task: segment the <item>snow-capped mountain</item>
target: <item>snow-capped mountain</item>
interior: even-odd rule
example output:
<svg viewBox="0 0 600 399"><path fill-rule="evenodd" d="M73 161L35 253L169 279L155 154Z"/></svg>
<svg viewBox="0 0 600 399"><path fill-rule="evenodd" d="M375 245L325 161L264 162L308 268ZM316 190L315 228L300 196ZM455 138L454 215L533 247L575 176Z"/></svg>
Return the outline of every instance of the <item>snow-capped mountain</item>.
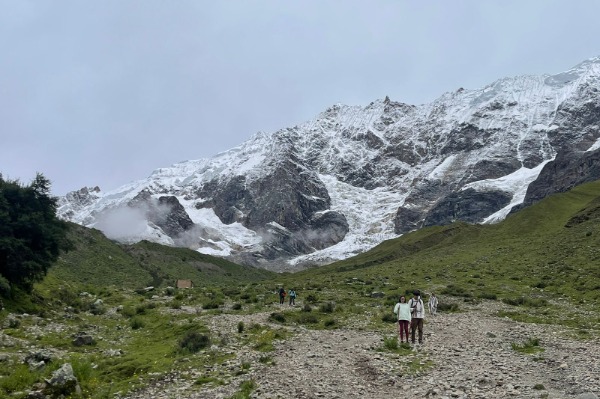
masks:
<svg viewBox="0 0 600 399"><path fill-rule="evenodd" d="M450 223L456 220L487 223L501 220L514 208L534 202L553 192L565 190L584 181L600 178L597 165L600 131L600 57L595 57L557 75L527 76L501 79L477 90L460 89L443 95L432 103L415 106L392 101L388 98L363 106L334 105L307 123L268 134L258 133L241 145L211 158L184 162L154 171L149 177L108 192L85 188L68 194L59 201L59 216L83 225L100 229L112 238L124 241L150 240L172 245L188 246L204 253L231 258L236 261L278 270L292 269L342 259L369 249L382 241L424 226ZM543 184L531 184L543 176Z"/></svg>

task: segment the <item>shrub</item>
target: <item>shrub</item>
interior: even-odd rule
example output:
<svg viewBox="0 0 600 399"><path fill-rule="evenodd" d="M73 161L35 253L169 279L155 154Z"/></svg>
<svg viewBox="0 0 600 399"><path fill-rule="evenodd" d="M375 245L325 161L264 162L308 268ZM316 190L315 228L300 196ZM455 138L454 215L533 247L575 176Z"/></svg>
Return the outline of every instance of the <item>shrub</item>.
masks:
<svg viewBox="0 0 600 399"><path fill-rule="evenodd" d="M484 299L493 300L497 300L497 296L495 293L483 292L480 295L479 293L479 298Z"/></svg>
<svg viewBox="0 0 600 399"><path fill-rule="evenodd" d="M202 308L205 309L218 309L220 305L221 304L217 301L213 301L215 300L202 304Z"/></svg>
<svg viewBox="0 0 600 399"><path fill-rule="evenodd" d="M336 326L337 324L336 320L334 319L328 319L324 321L324 325L326 328L330 328Z"/></svg>
<svg viewBox="0 0 600 399"><path fill-rule="evenodd" d="M11 393L29 388L38 378L38 373L31 371L27 365L23 364L17 364L14 368L8 377L3 377L0 381L0 394L3 391L7 393Z"/></svg>
<svg viewBox="0 0 600 399"><path fill-rule="evenodd" d="M238 333L243 333L243 332L245 328L244 322L242 321L240 321L237 326Z"/></svg>
<svg viewBox="0 0 600 399"><path fill-rule="evenodd" d="M320 305L319 310L323 313L333 313L335 309L335 304L332 302L328 302Z"/></svg>
<svg viewBox="0 0 600 399"><path fill-rule="evenodd" d="M310 312L312 311L312 307L308 304L305 304L302 309L302 312Z"/></svg>
<svg viewBox="0 0 600 399"><path fill-rule="evenodd" d="M439 304L438 305L438 311L447 312L455 312L459 310L459 308L458 304L454 303L441 303Z"/></svg>
<svg viewBox="0 0 600 399"><path fill-rule="evenodd" d="M240 303L236 303L232 305L232 310L240 310L242 309L242 305Z"/></svg>
<svg viewBox="0 0 600 399"><path fill-rule="evenodd" d="M209 346L211 343L210 337L206 334L202 334L196 331L189 331L179 342L178 344L180 352L185 353L195 353Z"/></svg>
<svg viewBox="0 0 600 399"><path fill-rule="evenodd" d="M299 322L303 324L316 324L320 321L319 320L315 315L311 314L302 314L298 319Z"/></svg>
<svg viewBox="0 0 600 399"><path fill-rule="evenodd" d="M283 313L275 312L269 316L269 320L272 321L283 323L286 321L285 316Z"/></svg>
<svg viewBox="0 0 600 399"><path fill-rule="evenodd" d="M386 312L382 315L381 319L383 322L396 323L398 320L395 314Z"/></svg>
<svg viewBox="0 0 600 399"><path fill-rule="evenodd" d="M141 315L146 314L147 306L145 305L140 305L136 307L135 312L136 314Z"/></svg>
<svg viewBox="0 0 600 399"><path fill-rule="evenodd" d="M392 336L388 337L384 337L384 348L388 350L397 350L398 348L398 340L396 336Z"/></svg>
<svg viewBox="0 0 600 399"><path fill-rule="evenodd" d="M2 297L9 298L11 294L11 288L10 284L8 280L2 276L0 276L0 296Z"/></svg>
<svg viewBox="0 0 600 399"><path fill-rule="evenodd" d="M513 350L523 353L529 354L544 351L544 349L540 347L540 342L538 338L530 337L527 341L522 344L512 343L511 346Z"/></svg>
<svg viewBox="0 0 600 399"><path fill-rule="evenodd" d="M130 327L134 330L140 329L144 327L146 325L140 317L133 317L130 321Z"/></svg>
<svg viewBox="0 0 600 399"><path fill-rule="evenodd" d="M548 305L548 300L541 298L527 298L522 296L518 298L503 298L501 302L514 306L520 306L522 305L532 307L543 307Z"/></svg>
<svg viewBox="0 0 600 399"><path fill-rule="evenodd" d="M441 294L467 298L472 296L472 294L465 289L465 288L451 284L452 285L449 285L441 291Z"/></svg>
<svg viewBox="0 0 600 399"><path fill-rule="evenodd" d="M310 294L306 297L306 301L309 303L316 303L318 300L316 296L312 294Z"/></svg>

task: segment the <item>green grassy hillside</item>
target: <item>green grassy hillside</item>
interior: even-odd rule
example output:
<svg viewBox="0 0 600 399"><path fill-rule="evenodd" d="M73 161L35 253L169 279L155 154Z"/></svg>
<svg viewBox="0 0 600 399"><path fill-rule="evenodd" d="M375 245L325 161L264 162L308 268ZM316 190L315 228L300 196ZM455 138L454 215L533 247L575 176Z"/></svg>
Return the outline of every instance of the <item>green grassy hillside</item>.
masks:
<svg viewBox="0 0 600 399"><path fill-rule="evenodd" d="M196 286L233 285L243 282L259 281L271 277L274 273L259 269L239 265L220 258L202 254L186 248L176 248L144 241L131 245L122 245L108 239L98 230L86 228L72 223L69 238L74 244L74 249L62 255L49 272L46 280L67 282L84 285L120 287L134 289L149 286L161 287L174 286L176 279L191 279Z"/></svg>
<svg viewBox="0 0 600 399"><path fill-rule="evenodd" d="M600 298L600 180L576 188L569 192L555 195L508 217L500 223L493 225L471 225L464 223L426 228L383 243L363 254L322 267L281 277L282 282L289 286L325 289L329 286L333 289L366 296L375 291L383 292L388 298L417 288L427 292L435 292L445 297L471 301L486 299L497 299L512 304L547 310L548 301L567 300L578 304L577 309L595 310ZM535 319L535 312L528 310L527 314ZM598 319L591 318L589 323L598 324Z"/></svg>

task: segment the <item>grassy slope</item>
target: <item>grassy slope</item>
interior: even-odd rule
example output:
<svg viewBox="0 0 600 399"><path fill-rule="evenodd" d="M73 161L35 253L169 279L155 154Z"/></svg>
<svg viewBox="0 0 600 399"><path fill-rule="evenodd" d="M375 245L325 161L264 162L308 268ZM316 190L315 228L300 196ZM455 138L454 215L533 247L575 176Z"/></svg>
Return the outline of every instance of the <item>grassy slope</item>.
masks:
<svg viewBox="0 0 600 399"><path fill-rule="evenodd" d="M99 231L71 224L70 238L75 245L75 249L63 254L49 272L47 278L48 282L61 281L86 285L140 288L151 285L156 286L173 286L176 279L191 279L196 286L236 284L240 282L250 282L265 279L275 274L264 270L242 266L223 259L199 253L190 249L170 247L145 241L132 245L121 245L108 239Z"/></svg>
<svg viewBox="0 0 600 399"><path fill-rule="evenodd" d="M500 224L483 226L458 223L448 226L426 228L383 243L364 254L320 268L302 272L286 277L285 283L296 285L323 282L332 285L349 284L353 278L368 283L365 292L379 290L394 295L417 287L429 291L436 290L464 297L481 297L514 298L519 296L554 298L564 296L583 303L597 303L600 295L600 180L576 188L569 192L552 196L537 204L510 216Z"/></svg>

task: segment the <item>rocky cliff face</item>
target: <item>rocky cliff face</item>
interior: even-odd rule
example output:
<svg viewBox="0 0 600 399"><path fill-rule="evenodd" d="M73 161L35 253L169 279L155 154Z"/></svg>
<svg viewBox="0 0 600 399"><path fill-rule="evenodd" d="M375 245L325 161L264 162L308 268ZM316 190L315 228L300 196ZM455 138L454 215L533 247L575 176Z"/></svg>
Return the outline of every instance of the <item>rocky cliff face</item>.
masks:
<svg viewBox="0 0 600 399"><path fill-rule="evenodd" d="M107 213L130 208L141 200L146 208L138 214L139 229L120 231L121 240L149 239L173 245L187 245L200 251L278 270L289 269L341 259L368 249L382 241L424 226L449 223L459 220L476 223L499 221L514 208L540 199L549 194L598 177L596 145L600 136L600 58L594 58L558 75L504 78L478 90L461 89L443 95L433 103L415 106L385 99L376 101L364 107L335 105L308 122L270 134L259 133L238 147L209 159L185 162L157 170L149 177L104 194L98 191L82 189L61 199L59 216L85 225L103 228Z"/></svg>

